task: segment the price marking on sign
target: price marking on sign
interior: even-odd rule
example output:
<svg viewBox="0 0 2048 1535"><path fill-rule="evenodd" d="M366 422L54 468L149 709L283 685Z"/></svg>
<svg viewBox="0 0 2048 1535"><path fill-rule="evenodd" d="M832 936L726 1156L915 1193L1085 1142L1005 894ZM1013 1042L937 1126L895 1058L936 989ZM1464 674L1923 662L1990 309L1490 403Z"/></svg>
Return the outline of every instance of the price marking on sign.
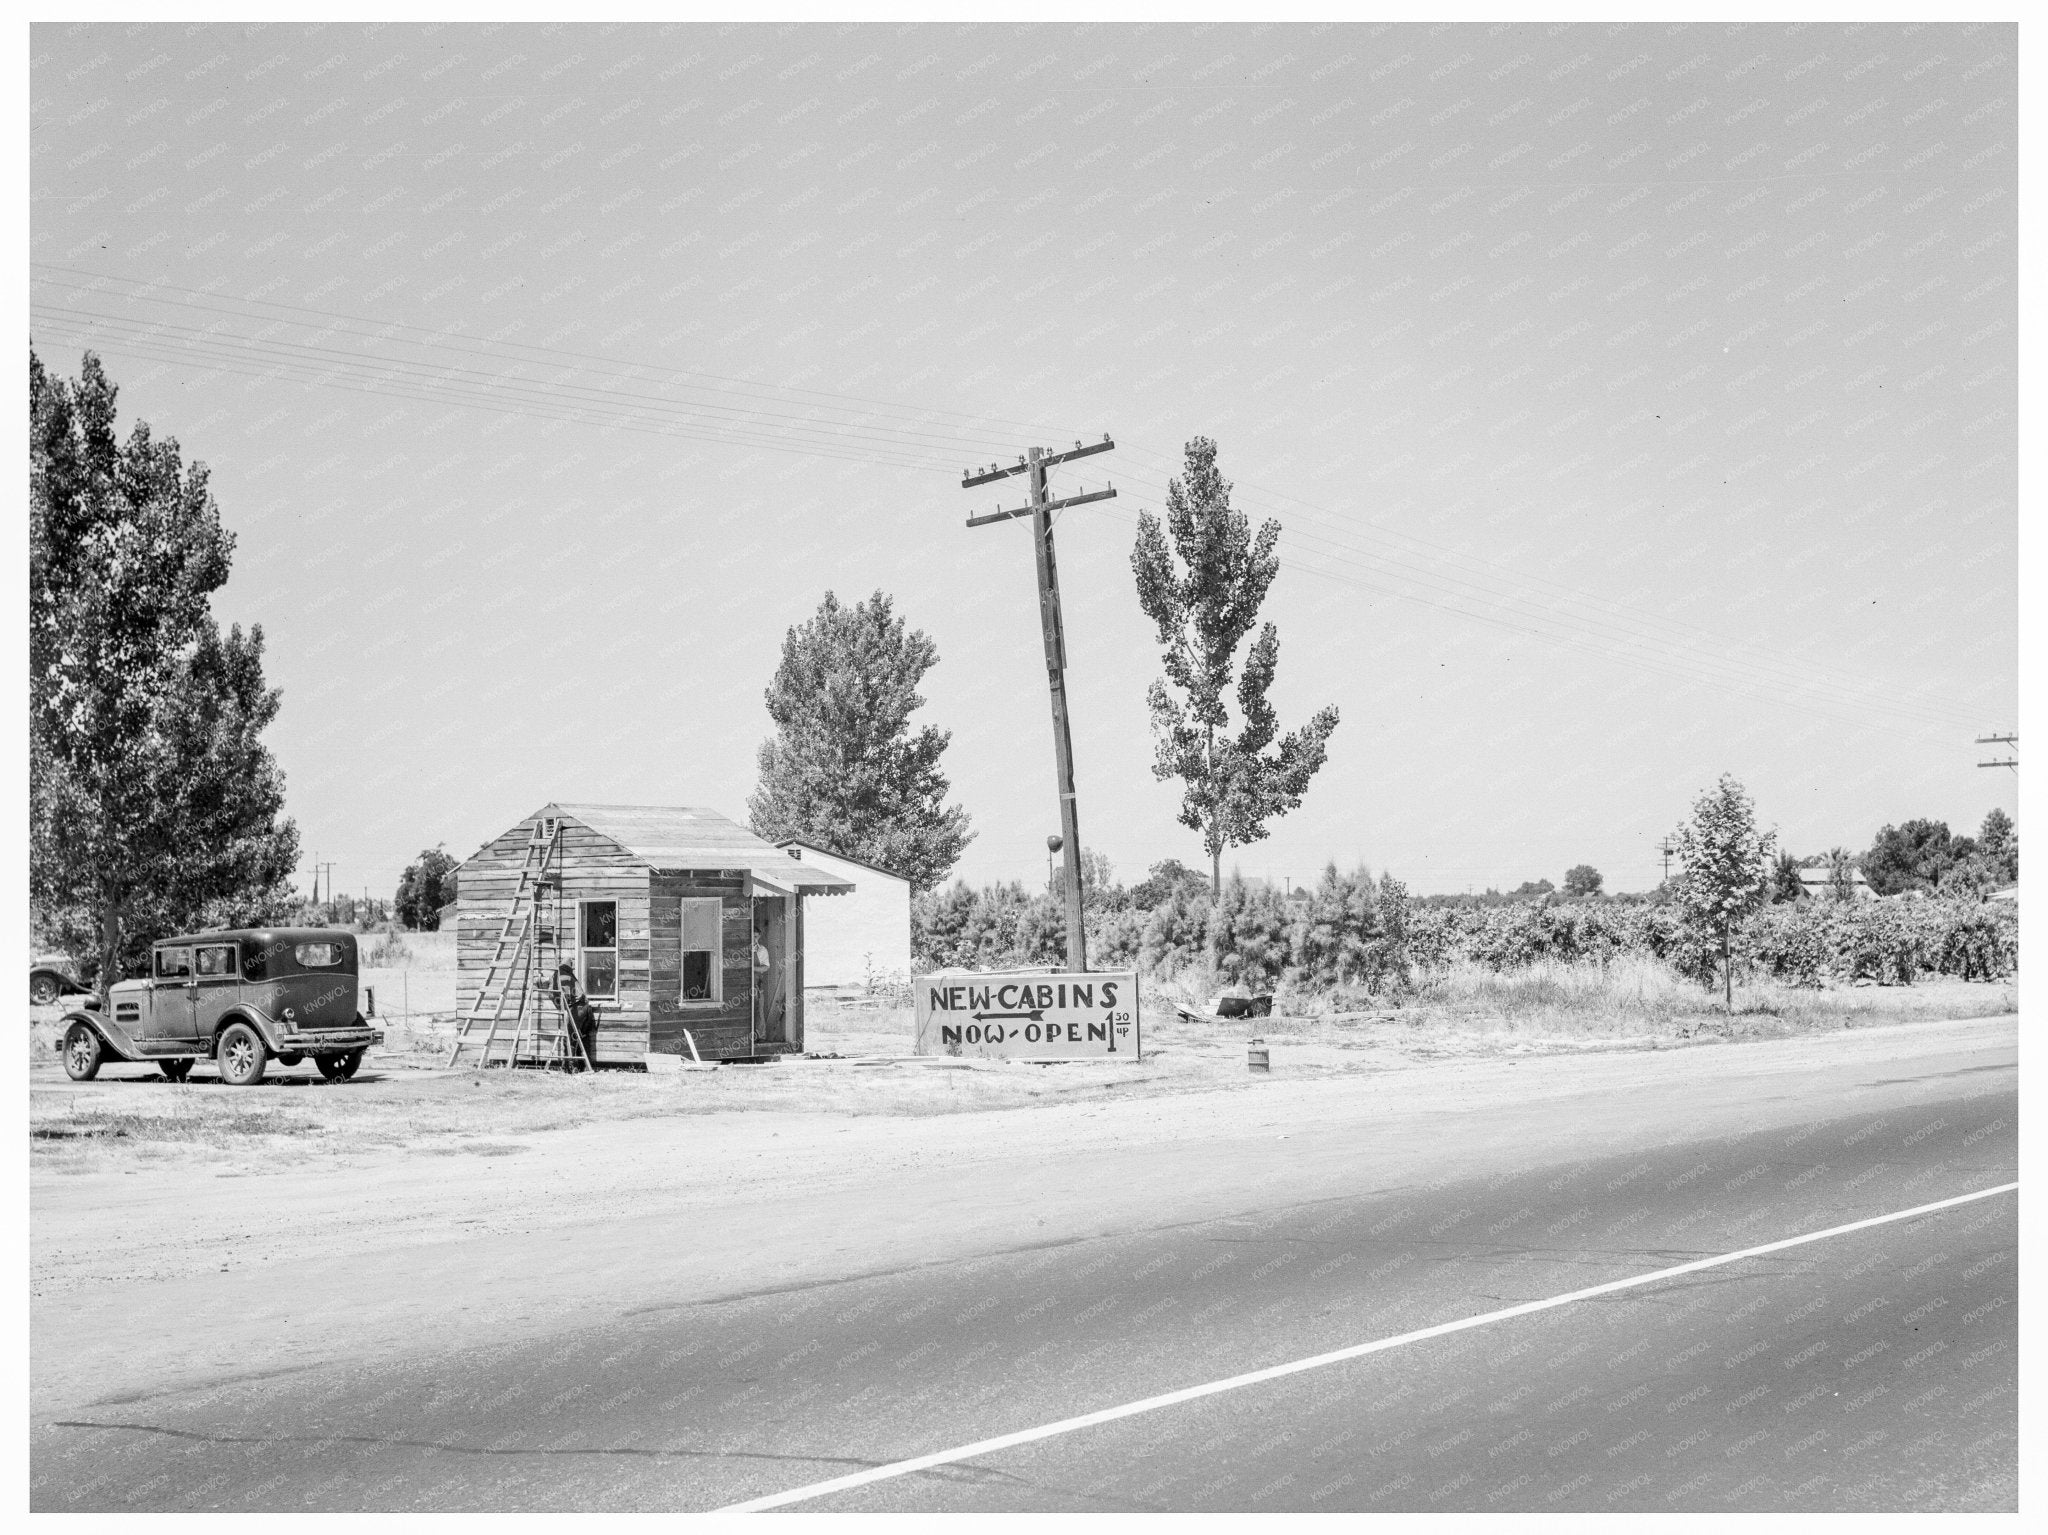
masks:
<svg viewBox="0 0 2048 1535"><path fill-rule="evenodd" d="M941 973L916 978L916 1054L1023 1059L1083 1059L1138 1060L1141 1036L1136 975L1131 972L1086 973L1037 971L995 974Z"/></svg>

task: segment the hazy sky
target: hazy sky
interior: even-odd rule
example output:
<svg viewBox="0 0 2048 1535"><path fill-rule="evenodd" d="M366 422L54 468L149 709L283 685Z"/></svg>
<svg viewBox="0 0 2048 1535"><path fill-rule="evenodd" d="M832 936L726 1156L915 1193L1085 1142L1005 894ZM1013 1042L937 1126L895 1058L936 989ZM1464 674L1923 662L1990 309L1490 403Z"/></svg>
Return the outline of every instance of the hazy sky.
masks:
<svg viewBox="0 0 2048 1535"><path fill-rule="evenodd" d="M925 716L954 732L945 766L978 831L960 873L1042 879L1057 808L1027 534L961 523L1018 495L959 489L962 470L1112 432L1118 448L1054 479L1121 493L1059 520L1083 836L1131 879L1162 856L1202 861L1172 785L1155 782L1142 697L1159 664L1129 573L1135 514L1159 507L1188 437L1214 437L1241 510L1281 521L1281 723L1333 702L1344 717L1305 804L1229 862L1305 881L1326 858L1390 868L1420 891L1515 885L1588 860L1623 890L1655 883L1655 843L1721 771L1736 773L1794 852L1865 843L1882 822L1932 815L1968 831L2016 790L1972 737L2013 727L2016 705L2016 30L2011 26L38 26L31 34L32 341L61 373L98 350L137 416L207 463L238 554L217 615L263 626L284 709L271 734L305 844L344 888L388 895L408 857L438 841L459 856L549 799L709 805L743 818L781 636L831 589L849 601L883 589L939 646Z"/></svg>

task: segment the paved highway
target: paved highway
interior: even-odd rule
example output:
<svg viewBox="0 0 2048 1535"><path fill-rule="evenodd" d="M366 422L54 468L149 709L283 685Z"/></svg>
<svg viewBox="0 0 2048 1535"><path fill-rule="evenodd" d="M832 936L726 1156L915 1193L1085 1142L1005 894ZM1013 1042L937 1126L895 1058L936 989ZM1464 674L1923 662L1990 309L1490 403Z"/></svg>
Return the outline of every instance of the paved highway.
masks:
<svg viewBox="0 0 2048 1535"><path fill-rule="evenodd" d="M1207 1382L2015 1182L2018 1108L2015 1054L1978 1052L1815 1100L1803 1122L1563 1162L1540 1146L1489 1174L1356 1192L888 1273L605 1316L570 1333L382 1357L38 1413L31 1434L35 1509L713 1509L755 1500ZM2013 1509L2017 1498L2017 1192L2003 1194L1556 1307L786 1505L797 1510L1518 1510ZM190 1324L232 1338L233 1317L193 1317ZM1913 1099L1872 1109L1888 1087Z"/></svg>

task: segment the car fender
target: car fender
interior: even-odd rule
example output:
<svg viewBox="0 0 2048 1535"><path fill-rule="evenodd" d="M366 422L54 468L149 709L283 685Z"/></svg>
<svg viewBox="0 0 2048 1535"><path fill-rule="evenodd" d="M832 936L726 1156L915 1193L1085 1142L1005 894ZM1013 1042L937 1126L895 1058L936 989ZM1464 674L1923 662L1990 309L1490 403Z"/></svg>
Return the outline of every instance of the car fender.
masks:
<svg viewBox="0 0 2048 1535"><path fill-rule="evenodd" d="M146 1058L126 1032L101 1014L80 1009L68 1011L59 1022L60 1037L67 1036L74 1023L83 1023L96 1033L110 1054L127 1061L139 1061Z"/></svg>
<svg viewBox="0 0 2048 1535"><path fill-rule="evenodd" d="M240 1022L252 1027L262 1040L267 1051L273 1055L284 1053L280 1041L286 1030L264 1011L243 1002L222 1015L208 1044L209 1053L216 1053L220 1037L230 1027Z"/></svg>

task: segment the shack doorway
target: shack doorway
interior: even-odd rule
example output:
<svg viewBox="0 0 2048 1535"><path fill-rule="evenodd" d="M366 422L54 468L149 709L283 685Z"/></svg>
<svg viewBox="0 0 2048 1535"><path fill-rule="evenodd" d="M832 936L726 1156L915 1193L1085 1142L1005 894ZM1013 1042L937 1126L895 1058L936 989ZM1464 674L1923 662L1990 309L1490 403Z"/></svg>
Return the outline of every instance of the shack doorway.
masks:
<svg viewBox="0 0 2048 1535"><path fill-rule="evenodd" d="M788 1016L788 991L790 923L787 897L756 897L753 903L754 961L754 1039L756 1044L786 1044L789 1039Z"/></svg>

